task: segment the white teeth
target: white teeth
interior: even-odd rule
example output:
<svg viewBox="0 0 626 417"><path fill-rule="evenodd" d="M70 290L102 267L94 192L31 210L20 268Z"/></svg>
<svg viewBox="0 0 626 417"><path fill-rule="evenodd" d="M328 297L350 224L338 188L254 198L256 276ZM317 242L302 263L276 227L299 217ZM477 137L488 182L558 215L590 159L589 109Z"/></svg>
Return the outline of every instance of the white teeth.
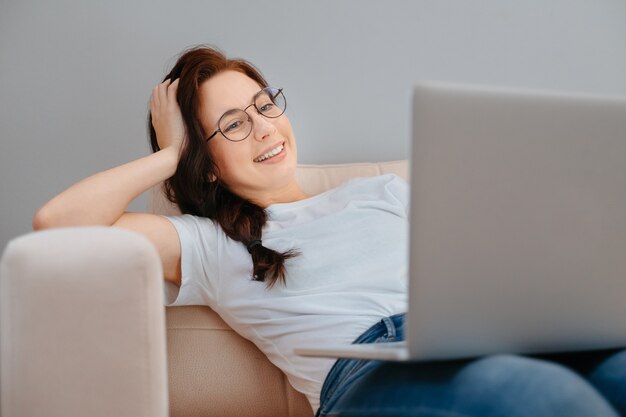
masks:
<svg viewBox="0 0 626 417"><path fill-rule="evenodd" d="M260 162L274 156L282 151L284 147L282 143L281 145L270 151L269 151L261 156L254 159L254 162Z"/></svg>

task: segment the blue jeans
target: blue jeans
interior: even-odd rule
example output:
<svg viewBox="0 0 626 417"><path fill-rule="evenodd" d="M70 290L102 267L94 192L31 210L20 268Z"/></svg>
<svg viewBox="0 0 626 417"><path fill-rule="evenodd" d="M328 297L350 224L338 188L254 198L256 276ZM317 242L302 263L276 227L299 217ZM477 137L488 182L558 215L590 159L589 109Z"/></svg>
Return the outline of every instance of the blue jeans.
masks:
<svg viewBox="0 0 626 417"><path fill-rule="evenodd" d="M626 416L626 350L606 350L572 353L523 356L504 354L468 360L421 362L392 362L352 359L338 359L327 376L321 392L320 407L315 417L365 417L369 416L384 417L565 417L583 417ZM404 313L384 318L356 339L354 343L379 343L404 339Z"/></svg>

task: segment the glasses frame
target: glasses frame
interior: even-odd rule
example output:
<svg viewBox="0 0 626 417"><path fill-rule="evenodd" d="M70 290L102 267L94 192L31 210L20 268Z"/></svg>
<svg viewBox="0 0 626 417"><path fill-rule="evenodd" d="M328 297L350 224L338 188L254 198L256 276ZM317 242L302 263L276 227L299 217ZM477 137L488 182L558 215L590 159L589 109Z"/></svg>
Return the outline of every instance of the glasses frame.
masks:
<svg viewBox="0 0 626 417"><path fill-rule="evenodd" d="M252 103L243 109L233 109L229 110L223 114L220 118L217 123L218 129L213 132L206 140L207 142L219 133L226 139L232 142L241 142L249 137L253 129L253 122L250 116L247 111L250 107L254 107L258 114L266 118L275 119L283 115L287 107L286 99L283 92L283 88L277 88L268 86L262 89L253 96ZM231 139L226 136L219 127L224 116L233 111L243 111L246 115L250 123L250 130L244 138L236 140ZM269 116L261 112L256 105L256 100L262 93L269 89L276 90L277 92L274 96L282 95L285 103L284 107L279 115L275 116Z"/></svg>

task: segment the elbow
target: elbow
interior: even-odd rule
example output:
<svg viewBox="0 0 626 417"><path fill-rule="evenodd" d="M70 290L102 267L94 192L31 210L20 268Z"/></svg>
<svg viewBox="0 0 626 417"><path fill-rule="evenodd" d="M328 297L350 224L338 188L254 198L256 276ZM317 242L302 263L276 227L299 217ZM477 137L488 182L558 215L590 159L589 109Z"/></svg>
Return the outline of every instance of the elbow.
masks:
<svg viewBox="0 0 626 417"><path fill-rule="evenodd" d="M52 222L49 215L45 207L41 207L35 214L32 220L32 228L34 231L38 231L46 229L53 227Z"/></svg>

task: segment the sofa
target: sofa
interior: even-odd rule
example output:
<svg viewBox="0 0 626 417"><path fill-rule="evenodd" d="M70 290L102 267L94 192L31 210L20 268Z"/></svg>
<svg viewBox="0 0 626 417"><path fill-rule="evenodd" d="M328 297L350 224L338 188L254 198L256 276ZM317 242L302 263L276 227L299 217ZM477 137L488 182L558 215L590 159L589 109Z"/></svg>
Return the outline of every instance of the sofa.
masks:
<svg viewBox="0 0 626 417"><path fill-rule="evenodd" d="M56 228L32 233L13 239L4 250L0 264L0 413L4 417L76 417L80 416L179 417L311 417L314 413L304 395L294 390L285 377L252 343L242 338L226 325L216 313L206 306L162 307L178 290L173 284L163 281L160 261L154 247L142 235L122 229L101 227ZM315 194L338 185L349 178L394 173L407 179L408 161L395 162L298 166L297 179L305 192ZM176 214L177 209L164 199L160 187L152 191L149 211L161 214Z"/></svg>

